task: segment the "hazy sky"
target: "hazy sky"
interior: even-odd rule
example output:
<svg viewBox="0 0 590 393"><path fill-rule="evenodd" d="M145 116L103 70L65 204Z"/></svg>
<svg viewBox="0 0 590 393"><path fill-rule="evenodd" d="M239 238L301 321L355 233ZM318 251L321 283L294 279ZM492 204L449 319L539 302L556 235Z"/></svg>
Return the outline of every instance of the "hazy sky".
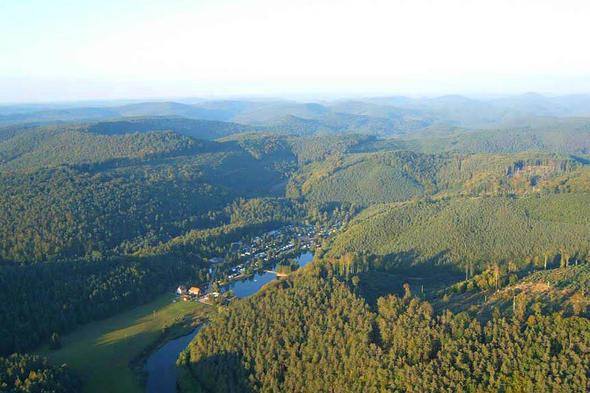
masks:
<svg viewBox="0 0 590 393"><path fill-rule="evenodd" d="M159 1L109 0L0 0L0 101L5 102L108 98L222 95L406 94L483 93L491 94L536 91L551 93L590 92L590 51L587 46L590 35L590 0L358 0L324 0L308 1L286 0L163 0Z"/></svg>

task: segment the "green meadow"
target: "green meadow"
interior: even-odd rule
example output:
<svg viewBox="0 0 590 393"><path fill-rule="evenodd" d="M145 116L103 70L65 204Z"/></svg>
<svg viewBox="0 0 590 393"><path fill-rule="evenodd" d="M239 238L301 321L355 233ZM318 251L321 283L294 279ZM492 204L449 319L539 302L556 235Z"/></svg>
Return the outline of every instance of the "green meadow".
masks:
<svg viewBox="0 0 590 393"><path fill-rule="evenodd" d="M172 303L171 295L165 295L148 304L141 306L107 319L87 324L68 335L62 338L62 347L57 350L51 350L45 347L39 352L49 358L53 364L69 364L84 380L84 392L92 393L119 392L143 392L143 387L139 377L130 364L148 349L157 344L165 331L170 335L181 332L166 328L189 324L196 319L205 317L212 311L212 307L196 302L180 302Z"/></svg>

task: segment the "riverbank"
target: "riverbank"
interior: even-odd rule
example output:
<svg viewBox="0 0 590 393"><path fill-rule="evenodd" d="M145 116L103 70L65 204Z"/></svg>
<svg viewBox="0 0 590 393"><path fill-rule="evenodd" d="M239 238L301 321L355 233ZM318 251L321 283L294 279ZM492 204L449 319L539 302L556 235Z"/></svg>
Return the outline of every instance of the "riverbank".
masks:
<svg viewBox="0 0 590 393"><path fill-rule="evenodd" d="M66 363L83 378L83 392L94 393L102 392L123 393L145 392L145 388L137 372L140 364L142 370L145 359L154 350L171 339L191 330L187 328L192 322L206 319L215 308L196 302L172 302L173 296L164 295L149 303L107 319L87 324L62 338L62 349L50 350L46 347L41 349L40 354L47 356L52 363L58 365Z"/></svg>
<svg viewBox="0 0 590 393"><path fill-rule="evenodd" d="M206 321L213 311L214 306L210 306L211 310L203 315L198 315L192 314L187 316L182 320L171 325L163 328L162 332L156 340L148 346L136 357L130 361L129 366L138 377L141 386L147 386L150 368L145 368L151 356L159 351L170 343L195 334Z"/></svg>
<svg viewBox="0 0 590 393"><path fill-rule="evenodd" d="M171 341L152 353L146 365L148 375L147 393L173 393L177 385L181 392L199 392L200 388L194 384L194 378L187 377L188 370L184 367L176 368L176 360L180 354L194 338L198 332L197 330L191 334ZM224 291L231 290L237 298L243 298L253 295L262 289L266 284L277 279L276 273L272 272L259 272L252 275L229 283L224 287ZM305 266L312 262L314 254L308 251L297 256L296 259L300 268Z"/></svg>
<svg viewBox="0 0 590 393"><path fill-rule="evenodd" d="M241 298L250 296L256 293L265 285L278 278L276 272L262 271L240 280L230 282L230 283L224 286L224 290L231 290L237 298ZM295 258L300 267L303 267L310 263L313 259L313 253L307 251L302 253ZM272 267L276 269L276 265Z"/></svg>
<svg viewBox="0 0 590 393"><path fill-rule="evenodd" d="M171 356L165 363L166 367L170 364L175 365L177 356L188 344L194 336L187 335L199 324L215 311L215 307L197 302L173 302L174 295L164 295L151 302L104 320L93 322L83 326L62 338L62 349L50 350L45 346L38 353L45 356L55 365L67 364L84 379L83 392L92 393L105 392L120 393L127 392L145 392L148 372L144 367L150 357L168 345L175 345L177 339L187 338L187 342L170 350ZM232 282L228 286L237 297L246 297L258 292L264 285L277 278L273 273L261 273ZM304 266L312 260L313 255L309 252L301 255L297 258L300 265Z"/></svg>
<svg viewBox="0 0 590 393"><path fill-rule="evenodd" d="M199 326L193 329L186 334L173 339L168 340L148 357L145 362L145 370L147 377L145 385L146 387L146 393L176 393L177 389L177 381L181 371L176 365L179 353L183 351L195 337L204 324L200 324Z"/></svg>

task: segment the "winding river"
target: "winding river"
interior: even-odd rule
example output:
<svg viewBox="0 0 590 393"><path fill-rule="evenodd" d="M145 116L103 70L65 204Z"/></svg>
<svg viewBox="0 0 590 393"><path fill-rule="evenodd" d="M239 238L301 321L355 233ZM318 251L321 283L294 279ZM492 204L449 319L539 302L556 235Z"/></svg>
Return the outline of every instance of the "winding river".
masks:
<svg viewBox="0 0 590 393"><path fill-rule="evenodd" d="M168 342L151 354L146 363L145 369L148 375L147 379L146 390L147 393L175 393L177 376L176 361L180 353L184 350L197 334L201 327L198 327L189 334L175 339ZM225 289L231 289L236 297L241 298L247 297L253 295L265 285L277 277L274 273L266 272L258 273L250 277L235 281L227 285ZM304 252L297 259L301 268L312 261L314 255L310 252Z"/></svg>

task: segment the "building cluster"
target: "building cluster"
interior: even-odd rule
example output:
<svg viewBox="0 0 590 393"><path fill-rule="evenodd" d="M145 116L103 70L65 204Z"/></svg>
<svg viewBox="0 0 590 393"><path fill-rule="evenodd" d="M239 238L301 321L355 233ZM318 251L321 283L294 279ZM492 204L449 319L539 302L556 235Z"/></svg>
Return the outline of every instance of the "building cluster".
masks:
<svg viewBox="0 0 590 393"><path fill-rule="evenodd" d="M176 288L176 294L180 300L185 301L196 301L207 302L211 297L216 298L220 296L220 293L216 291L209 291L208 285L196 286L188 287L181 285Z"/></svg>
<svg viewBox="0 0 590 393"><path fill-rule="evenodd" d="M192 287L178 286L176 293L179 298L184 301L209 301L212 297L216 298L220 296L219 291L211 291L210 287L220 288L229 281L240 279L260 269L272 269L278 260L291 256L296 252L320 248L323 240L338 230L339 223L326 228L317 228L313 225L303 224L290 224L275 230L269 231L246 242L242 241L231 243L228 254L224 257L218 256L213 257L208 260L210 266L209 271L213 279L210 285L202 285L198 287ZM219 277L220 270L224 273L224 278ZM234 262L233 266L227 267L229 261Z"/></svg>
<svg viewBox="0 0 590 393"><path fill-rule="evenodd" d="M254 238L247 245L240 242L231 245L237 249L237 254L239 258L246 266L256 261L269 262L281 257L295 249L305 250L313 248L321 243L321 236L324 231L320 231L320 238L318 238L318 232L313 225L299 225L291 224L278 229L267 232Z"/></svg>

